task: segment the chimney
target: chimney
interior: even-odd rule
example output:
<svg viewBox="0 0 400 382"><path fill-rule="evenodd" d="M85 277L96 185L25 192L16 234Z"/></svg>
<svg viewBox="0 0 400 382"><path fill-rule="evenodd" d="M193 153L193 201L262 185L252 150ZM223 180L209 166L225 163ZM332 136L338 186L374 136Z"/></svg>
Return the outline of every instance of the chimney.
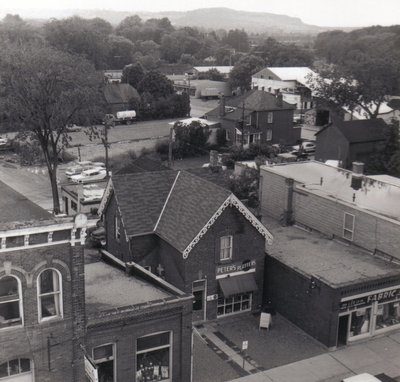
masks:
<svg viewBox="0 0 400 382"><path fill-rule="evenodd" d="M276 103L279 108L282 108L283 106L283 97L282 93L279 92L276 97L277 98L277 102Z"/></svg>
<svg viewBox="0 0 400 382"><path fill-rule="evenodd" d="M223 94L222 94L220 98L219 107L219 116L221 117L225 116L225 98Z"/></svg>
<svg viewBox="0 0 400 382"><path fill-rule="evenodd" d="M364 163L360 162L353 162L352 164L352 168L351 187L355 190L359 190L361 187L364 174Z"/></svg>

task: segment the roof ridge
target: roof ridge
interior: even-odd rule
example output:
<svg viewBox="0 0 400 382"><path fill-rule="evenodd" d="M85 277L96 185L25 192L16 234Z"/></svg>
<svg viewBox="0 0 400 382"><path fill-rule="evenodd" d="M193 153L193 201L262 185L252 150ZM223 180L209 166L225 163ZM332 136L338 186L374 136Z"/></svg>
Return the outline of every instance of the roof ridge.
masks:
<svg viewBox="0 0 400 382"><path fill-rule="evenodd" d="M170 190L163 207L161 211L157 221L153 230L153 232L156 232L156 230L161 219L167 204L169 200L176 183L179 176L181 172L182 171L178 171L177 175L176 176L173 184L172 185Z"/></svg>

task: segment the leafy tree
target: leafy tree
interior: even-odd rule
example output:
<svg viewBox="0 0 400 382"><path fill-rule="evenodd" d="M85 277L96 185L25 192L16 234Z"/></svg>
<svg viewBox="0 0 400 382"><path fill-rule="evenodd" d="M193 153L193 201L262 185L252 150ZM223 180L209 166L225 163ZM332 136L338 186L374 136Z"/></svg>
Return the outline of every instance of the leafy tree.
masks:
<svg viewBox="0 0 400 382"><path fill-rule="evenodd" d="M113 29L111 24L99 18L90 19L90 20L75 16L61 20L53 20L44 26L44 32L45 36L48 43L57 49L67 52L83 55L95 65L96 69L101 69L105 68L107 60L109 47L107 40Z"/></svg>
<svg viewBox="0 0 400 382"><path fill-rule="evenodd" d="M107 66L109 68L118 69L122 69L126 65L132 62L132 58L135 51L135 45L128 39L122 36L112 34L107 37L107 43L109 47L108 51Z"/></svg>
<svg viewBox="0 0 400 382"><path fill-rule="evenodd" d="M243 30L236 29L234 30L229 30L228 34L227 35L222 41L223 43L228 45L237 50L240 52L248 52L249 50L249 41L247 33Z"/></svg>
<svg viewBox="0 0 400 382"><path fill-rule="evenodd" d="M20 43L31 42L41 40L42 36L41 37L39 28L30 25L23 20L19 15L15 15L7 14L0 23L0 37L2 41L8 41L11 43Z"/></svg>
<svg viewBox="0 0 400 382"><path fill-rule="evenodd" d="M369 160L365 164L365 171L369 174L388 174L393 176L400 177L400 144L399 125L398 121L393 121L388 126L385 132L385 142L384 147L379 147L369 156Z"/></svg>
<svg viewBox="0 0 400 382"><path fill-rule="evenodd" d="M63 52L58 51L51 47L37 44L30 44L22 47L13 45L3 46L0 61L1 78L0 89L9 123L24 133L27 139L39 142L47 167L51 185L53 200L53 209L56 214L60 211L60 206L57 182L58 157L63 148L68 142L69 138L66 126L72 123L89 123L98 118L98 108L101 98L101 92L102 76L97 73L89 62L82 58Z"/></svg>
<svg viewBox="0 0 400 382"><path fill-rule="evenodd" d="M121 82L123 83L127 83L129 84L136 89L137 89L139 83L143 78L145 72L142 65L138 62L131 64L124 67L122 74Z"/></svg>
<svg viewBox="0 0 400 382"><path fill-rule="evenodd" d="M136 15L132 16L129 16L122 20L118 26L116 27L115 32L118 35L124 36L126 38L134 42L141 39L141 36L140 36L143 23L140 17Z"/></svg>
<svg viewBox="0 0 400 382"><path fill-rule="evenodd" d="M162 37L160 49L161 57L167 61L171 63L176 63L184 52L183 50L183 46L182 46L177 38L171 35L165 35Z"/></svg>
<svg viewBox="0 0 400 382"><path fill-rule="evenodd" d="M199 79L208 79L214 81L224 81L225 79L225 77L215 68L213 68L204 73L199 74Z"/></svg>
<svg viewBox="0 0 400 382"><path fill-rule="evenodd" d="M330 105L338 110L345 107L351 111L355 110L360 111L368 118L378 118L382 104L387 100L388 96L397 92L398 86L398 80L400 76L400 63L386 58L371 58L357 64L346 67L336 65L325 71L321 75L315 76L311 76L309 79L310 88L314 91L315 95Z"/></svg>
<svg viewBox="0 0 400 382"><path fill-rule="evenodd" d="M173 128L175 132L174 152L174 156L179 158L204 154L208 146L207 142L210 134L211 133L207 127L196 121L195 121L188 125L185 125L180 122L176 122Z"/></svg>
<svg viewBox="0 0 400 382"><path fill-rule="evenodd" d="M173 84L167 77L158 71L153 70L146 73L142 79L138 84L137 89L141 95L143 92L147 92L155 99L162 98L166 98L174 93Z"/></svg>
<svg viewBox="0 0 400 382"><path fill-rule="evenodd" d="M264 61L259 57L252 55L250 55L243 58L235 65L230 74L229 80L233 88L238 87L242 90L249 90L251 86L251 76L255 73L260 70L264 67Z"/></svg>

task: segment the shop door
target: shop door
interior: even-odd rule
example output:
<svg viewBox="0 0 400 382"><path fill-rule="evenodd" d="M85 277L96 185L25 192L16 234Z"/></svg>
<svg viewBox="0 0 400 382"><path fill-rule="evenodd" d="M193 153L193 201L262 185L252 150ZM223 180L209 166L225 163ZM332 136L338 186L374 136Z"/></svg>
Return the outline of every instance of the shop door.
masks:
<svg viewBox="0 0 400 382"><path fill-rule="evenodd" d="M193 304L193 320L194 322L198 321L202 321L205 320L205 309L206 281L204 280L198 280L193 282L192 287L192 292L194 297Z"/></svg>
<svg viewBox="0 0 400 382"><path fill-rule="evenodd" d="M348 331L349 319L349 315L346 315L339 317L339 322L338 335L337 346L345 346L347 343Z"/></svg>

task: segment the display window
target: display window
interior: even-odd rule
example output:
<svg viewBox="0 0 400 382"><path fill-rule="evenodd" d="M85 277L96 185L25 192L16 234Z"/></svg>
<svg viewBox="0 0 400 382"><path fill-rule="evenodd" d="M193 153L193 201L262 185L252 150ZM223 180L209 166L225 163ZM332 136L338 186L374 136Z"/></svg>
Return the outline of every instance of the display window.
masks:
<svg viewBox="0 0 400 382"><path fill-rule="evenodd" d="M219 296L218 301L217 312L217 316L222 316L250 310L251 308L252 293L245 293L241 294L237 294L226 298L222 295Z"/></svg>
<svg viewBox="0 0 400 382"><path fill-rule="evenodd" d="M114 366L115 355L114 344L106 344L93 349L93 360L96 365L98 370L98 374L99 382L115 382L115 364Z"/></svg>
<svg viewBox="0 0 400 382"><path fill-rule="evenodd" d="M136 366L136 382L170 381L172 378L171 374L172 354L171 344L172 342L172 332L163 332L161 333L153 334L146 336L137 339Z"/></svg>
<svg viewBox="0 0 400 382"><path fill-rule="evenodd" d="M383 304L378 304L377 308L375 330L379 330L396 325L400 325L400 300Z"/></svg>
<svg viewBox="0 0 400 382"><path fill-rule="evenodd" d="M371 308L363 308L365 309L360 309L356 311L352 312L351 317L350 332L349 337L354 337L365 334L369 334L370 330L370 328Z"/></svg>

